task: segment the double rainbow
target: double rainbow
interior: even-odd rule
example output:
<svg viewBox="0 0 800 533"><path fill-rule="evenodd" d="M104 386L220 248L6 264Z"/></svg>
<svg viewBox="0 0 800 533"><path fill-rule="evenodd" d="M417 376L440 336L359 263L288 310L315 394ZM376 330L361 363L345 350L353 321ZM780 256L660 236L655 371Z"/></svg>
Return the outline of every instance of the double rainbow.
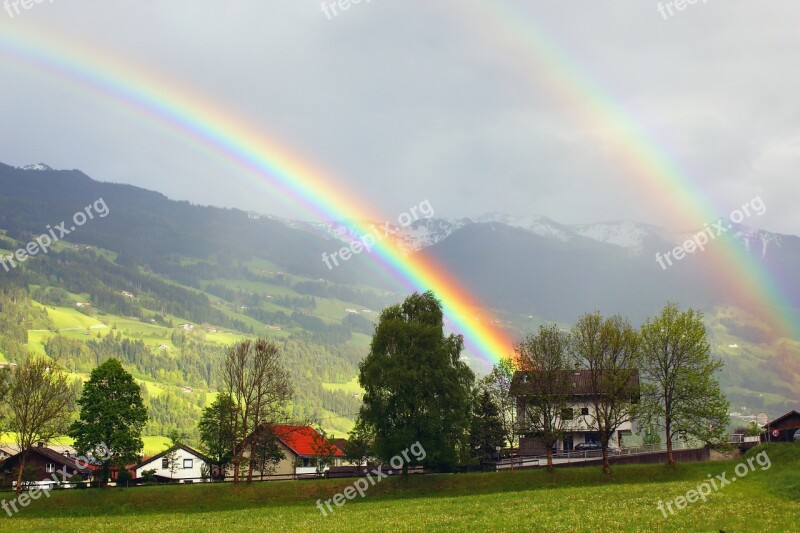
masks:
<svg viewBox="0 0 800 533"><path fill-rule="evenodd" d="M227 113L215 103L198 97L185 88L154 77L149 73L104 54L97 48L89 48L47 35L24 35L0 34L0 46L6 51L3 57L26 69L33 69L49 76L56 76L68 84L131 107L150 123L206 149L210 153L241 169L258 184L277 188L309 213L331 220L385 220L352 194L341 190L331 176L257 129ZM484 307L442 267L424 254L405 255L392 239L385 239L376 244L371 255L410 289L420 291L433 290L442 303L445 316L452 328L463 334L469 348L482 359L491 364L513 353L513 340L508 333L497 327L494 319ZM368 222L354 222L350 229L363 235L371 234L372 229Z"/></svg>
<svg viewBox="0 0 800 533"><path fill-rule="evenodd" d="M216 103L193 94L187 89L103 52L54 35L10 30L0 35L0 45L5 53L2 60L61 79L68 85L97 94L131 108L156 127L207 149L207 153L234 165L259 184L277 188L313 216L334 220L384 220L368 204L336 186L336 180L259 129L229 114ZM670 197L670 208L691 211L698 228L719 218L719 211L710 199L703 196L690 173L680 167L634 118L605 91L529 17L501 1L465 0L461 14L470 17L469 21L492 46L504 48L520 61L520 71L530 73L532 84L549 87L572 108L576 108L593 124L602 124L617 145L621 161L633 178L631 185L646 190L659 204ZM422 254L407 256L389 239L376 245L372 257L412 290L433 290L442 301L447 319L482 359L491 363L512 352L513 340L508 333L497 327L493 318L475 298L436 262ZM777 277L772 276L763 265L737 245L720 245L706 253L715 254L722 271L733 270L732 284L759 314L770 317L789 337L800 338L800 321L790 302L782 295ZM355 223L354 231L366 234L371 230L366 224Z"/></svg>

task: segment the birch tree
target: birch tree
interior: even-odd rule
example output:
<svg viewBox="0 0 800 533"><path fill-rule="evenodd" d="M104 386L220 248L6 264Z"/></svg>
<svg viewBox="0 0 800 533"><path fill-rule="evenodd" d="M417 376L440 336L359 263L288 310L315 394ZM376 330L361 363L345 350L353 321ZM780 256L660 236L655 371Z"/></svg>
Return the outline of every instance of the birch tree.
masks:
<svg viewBox="0 0 800 533"><path fill-rule="evenodd" d="M544 326L539 327L539 334L527 336L516 348L518 362L523 373L523 383L519 384L522 391L521 397L523 404L524 417L520 422L520 431L532 434L533 438L541 442L546 448L548 471L553 469L552 449L565 433L565 422L564 412L568 406L572 390L572 385L568 351L570 342L569 335L556 325Z"/></svg>
<svg viewBox="0 0 800 533"><path fill-rule="evenodd" d="M606 474L611 472L608 451L610 442L618 428L623 424L633 420L639 396L640 339L638 333L627 320L618 315L605 320L598 312L581 316L572 331L574 355L579 366L586 375L588 393L586 397L589 405L589 425L599 433L603 463L603 469Z"/></svg>
<svg viewBox="0 0 800 533"><path fill-rule="evenodd" d="M664 308L659 316L652 320L648 319L641 329L644 362L643 367L643 376L647 381L642 392L642 420L664 430L667 449L667 464L674 464L673 439L678 435L686 434L707 443L720 442L729 422L729 403L721 391L716 375L723 365L722 361L712 357L702 314L691 309L681 312L676 304L670 303Z"/></svg>

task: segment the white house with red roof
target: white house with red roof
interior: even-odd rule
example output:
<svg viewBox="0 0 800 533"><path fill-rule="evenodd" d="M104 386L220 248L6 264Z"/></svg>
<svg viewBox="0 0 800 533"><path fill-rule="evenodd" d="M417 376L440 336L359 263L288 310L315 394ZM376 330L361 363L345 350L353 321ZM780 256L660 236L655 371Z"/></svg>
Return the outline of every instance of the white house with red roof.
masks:
<svg viewBox="0 0 800 533"><path fill-rule="evenodd" d="M263 476L261 472L254 470L254 478L285 479L296 479L300 477L309 477L318 475L318 463L321 457L329 458L331 463L322 469L327 472L328 466L339 466L345 458L344 453L331 442L313 428L309 426L293 425L275 425L271 428L277 439L277 444L283 455L283 459L276 464L273 470ZM226 475L227 478L232 478L234 472L230 468ZM245 457L250 456L245 450Z"/></svg>

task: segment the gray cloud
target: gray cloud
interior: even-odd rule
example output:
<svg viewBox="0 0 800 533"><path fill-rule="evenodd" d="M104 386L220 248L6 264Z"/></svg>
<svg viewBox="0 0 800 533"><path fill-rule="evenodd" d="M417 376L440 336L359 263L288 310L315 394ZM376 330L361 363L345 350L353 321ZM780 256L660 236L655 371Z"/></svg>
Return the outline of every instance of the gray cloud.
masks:
<svg viewBox="0 0 800 533"><path fill-rule="evenodd" d="M574 99L551 89L549 74L523 44L537 26L543 28L578 71L596 83L695 179L693 186L724 213L760 193L770 209L757 224L776 231L799 234L798 189L793 178L800 161L799 71L793 67L800 37L796 29L800 4L710 0L692 5L665 21L653 0L622 0L617 2L493 1L516 9L521 35L475 16L477 1L374 0L356 5L329 21L317 0L123 2L119 1L55 0L11 17L0 11L0 31L75 39L116 57L122 65L138 65L201 96L215 109L243 119L335 176L340 187L365 200L389 218L428 198L439 216L461 217L490 211L546 215L569 224L622 218L673 226L687 223L685 209L666 195L647 196L643 176L625 164L627 148L612 143L611 128ZM43 161L59 168L81 168L97 179L132 183L196 202L241 207L291 217L311 216L267 185L255 185L242 170L143 119L138 112L75 87L45 73L3 59L8 53L0 40L0 160L13 164Z"/></svg>

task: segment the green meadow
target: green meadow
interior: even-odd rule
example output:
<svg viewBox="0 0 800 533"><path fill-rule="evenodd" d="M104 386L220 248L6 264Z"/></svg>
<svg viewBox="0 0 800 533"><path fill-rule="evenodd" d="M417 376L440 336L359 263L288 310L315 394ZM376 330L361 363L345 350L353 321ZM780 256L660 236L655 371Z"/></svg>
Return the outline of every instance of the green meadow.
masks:
<svg viewBox="0 0 800 533"><path fill-rule="evenodd" d="M56 491L47 501L36 500L13 517L0 517L0 529L11 531L262 531L687 531L797 531L800 527L800 446L785 444L766 448L772 467L763 471L757 462L753 471L708 497L664 518L657 502L673 500L707 480L709 475L734 475L736 465L762 450L751 451L746 457L728 461L675 465L632 465L615 467L611 476L604 476L598 467L558 469L552 474L542 470L473 474L416 476L386 479L367 490L364 498L356 497L324 518L315 503L332 497L352 484L354 480L255 483L251 486L226 484Z"/></svg>

